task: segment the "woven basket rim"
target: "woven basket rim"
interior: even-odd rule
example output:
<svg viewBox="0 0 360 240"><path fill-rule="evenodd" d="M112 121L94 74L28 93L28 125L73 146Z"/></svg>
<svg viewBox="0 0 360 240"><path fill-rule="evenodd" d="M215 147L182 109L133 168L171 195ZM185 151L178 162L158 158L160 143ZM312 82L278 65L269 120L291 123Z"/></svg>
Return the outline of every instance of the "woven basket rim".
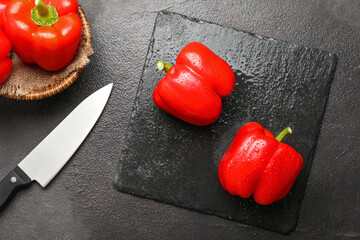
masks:
<svg viewBox="0 0 360 240"><path fill-rule="evenodd" d="M0 94L2 96L8 98L22 100L37 100L47 98L55 95L63 91L76 81L85 66L75 70L71 72L64 78L56 83L50 85L40 90L30 92L26 94L22 95L18 94L4 93ZM81 21L83 34L82 35L82 40L85 40L83 47L88 45L91 49L91 32L89 24L86 16L82 8L79 3L79 17Z"/></svg>

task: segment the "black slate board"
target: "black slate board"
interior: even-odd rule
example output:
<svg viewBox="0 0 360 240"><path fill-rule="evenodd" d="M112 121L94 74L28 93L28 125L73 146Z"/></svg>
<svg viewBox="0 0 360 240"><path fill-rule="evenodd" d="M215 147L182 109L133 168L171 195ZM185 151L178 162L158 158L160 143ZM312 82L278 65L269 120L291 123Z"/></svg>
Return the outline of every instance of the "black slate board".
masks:
<svg viewBox="0 0 360 240"><path fill-rule="evenodd" d="M115 177L115 187L121 191L191 209L283 233L288 233L295 229L316 145L336 63L336 57L332 54L228 28L169 12L160 12L158 16L150 45L126 137ZM257 205L252 198L244 199L228 194L220 185L217 173L217 167L238 129L244 124L256 120L275 135L288 125L292 127L293 133L283 141L294 147L304 157L304 166L290 193L283 200L267 206ZM175 118L157 108L152 99L152 93L158 82L165 74L156 70L156 60L161 59L173 64L179 51L190 41L197 41L203 43L230 64L236 75L236 85L231 95L223 101L223 111L218 121L207 127L196 127Z"/></svg>

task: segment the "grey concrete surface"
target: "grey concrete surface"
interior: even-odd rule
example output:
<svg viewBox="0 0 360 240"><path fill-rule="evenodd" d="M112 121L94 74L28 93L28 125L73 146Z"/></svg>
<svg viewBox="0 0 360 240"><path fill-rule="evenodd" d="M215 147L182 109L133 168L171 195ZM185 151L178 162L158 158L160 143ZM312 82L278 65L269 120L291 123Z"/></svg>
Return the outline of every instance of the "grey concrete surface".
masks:
<svg viewBox="0 0 360 240"><path fill-rule="evenodd" d="M358 132L360 125L359 93L360 89L360 2L356 0L253 1L187 0L160 1L138 0L129 1L79 0L89 20L93 36L94 55L79 79L66 91L49 99L33 102L24 102L0 98L0 179L13 168L79 103L92 92L110 82L115 84L110 100L102 116L86 140L71 160L47 188L43 190L37 183L18 193L6 209L0 212L0 239L289 239L351 239L360 238L360 136ZM157 12L164 9L213 22L226 26L328 51L338 56L338 63L309 179L304 198L296 231L287 236L234 222L114 191L112 184L119 153L124 141L124 136L144 63Z"/></svg>

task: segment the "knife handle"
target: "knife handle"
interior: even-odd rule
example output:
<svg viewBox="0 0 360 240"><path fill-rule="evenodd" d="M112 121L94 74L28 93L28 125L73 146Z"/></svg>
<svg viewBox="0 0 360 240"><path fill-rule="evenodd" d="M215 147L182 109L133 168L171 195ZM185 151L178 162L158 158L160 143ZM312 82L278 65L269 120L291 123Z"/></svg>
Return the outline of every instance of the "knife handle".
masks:
<svg viewBox="0 0 360 240"><path fill-rule="evenodd" d="M31 179L18 167L17 167L7 175L0 183L0 210L3 208L10 199L12 195L18 188L23 187L31 183Z"/></svg>

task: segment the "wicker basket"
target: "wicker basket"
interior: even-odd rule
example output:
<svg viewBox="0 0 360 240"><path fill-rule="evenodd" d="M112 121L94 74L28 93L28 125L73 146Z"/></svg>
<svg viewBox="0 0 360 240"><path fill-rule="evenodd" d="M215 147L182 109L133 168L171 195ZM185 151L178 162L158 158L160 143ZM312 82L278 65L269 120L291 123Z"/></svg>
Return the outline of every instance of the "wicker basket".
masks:
<svg viewBox="0 0 360 240"><path fill-rule="evenodd" d="M65 68L55 72L49 72L42 69L34 64L24 64L13 52L11 56L13 63L13 70L8 80L0 86L0 95L9 98L25 100L34 100L46 98L54 95L64 90L68 87L78 78L80 73L89 62L89 57L93 52L91 46L91 34L90 27L83 9L79 5L79 16L82 23L82 35L77 53L71 63Z"/></svg>

